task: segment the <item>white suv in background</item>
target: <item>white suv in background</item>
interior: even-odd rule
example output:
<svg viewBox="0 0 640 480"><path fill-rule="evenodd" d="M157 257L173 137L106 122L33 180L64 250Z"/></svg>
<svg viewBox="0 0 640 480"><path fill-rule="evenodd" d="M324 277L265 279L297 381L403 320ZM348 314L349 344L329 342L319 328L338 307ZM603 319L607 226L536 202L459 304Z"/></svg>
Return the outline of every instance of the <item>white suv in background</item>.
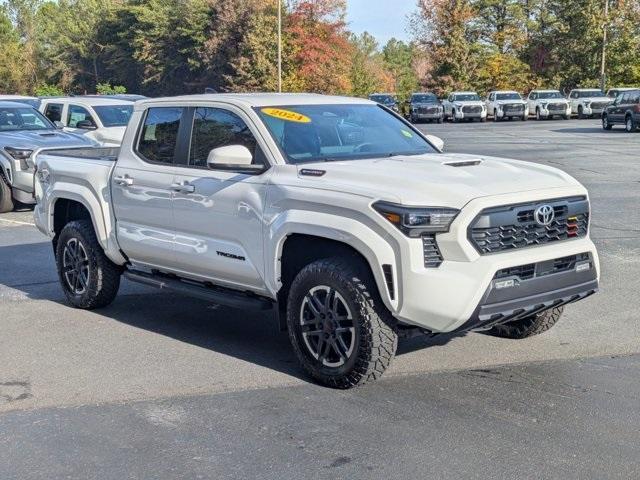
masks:
<svg viewBox="0 0 640 480"><path fill-rule="evenodd" d="M569 119L571 112L571 106L567 99L557 90L532 90L529 94L527 100L529 114L533 114L539 120L560 116L564 119Z"/></svg>
<svg viewBox="0 0 640 480"><path fill-rule="evenodd" d="M600 116L604 110L613 100L600 90L598 89L573 89L568 96L571 107L572 114L577 114L578 118L582 118Z"/></svg>
<svg viewBox="0 0 640 480"><path fill-rule="evenodd" d="M126 127L133 111L133 101L98 96L94 97L72 97L46 98L42 100L39 109L49 120L71 132L82 133L105 146L118 146L122 141Z"/></svg>
<svg viewBox="0 0 640 480"><path fill-rule="evenodd" d="M520 94L514 91L493 91L488 94L485 104L486 104L487 115L492 115L495 121L518 118L525 122L528 118L527 103L522 98Z"/></svg>

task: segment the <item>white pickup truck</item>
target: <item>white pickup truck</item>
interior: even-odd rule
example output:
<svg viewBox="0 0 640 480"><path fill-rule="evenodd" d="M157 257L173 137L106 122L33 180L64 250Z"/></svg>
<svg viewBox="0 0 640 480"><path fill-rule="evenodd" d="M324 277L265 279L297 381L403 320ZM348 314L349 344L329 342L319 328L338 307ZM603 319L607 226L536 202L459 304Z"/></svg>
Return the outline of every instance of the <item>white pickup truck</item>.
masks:
<svg viewBox="0 0 640 480"><path fill-rule="evenodd" d="M441 142L421 132L399 116L368 100L300 94L219 94L138 101L120 148L52 150L38 154L35 220L39 229L53 240L61 286L72 306L89 309L107 306L117 294L120 277L242 308L273 309L305 370L320 383L345 389L379 377L389 367L400 336L481 330L509 338L522 338L548 330L558 319L565 305L593 294L598 289L599 267L597 252L588 234L590 207L586 189L561 170L532 163L481 156L441 153Z"/></svg>

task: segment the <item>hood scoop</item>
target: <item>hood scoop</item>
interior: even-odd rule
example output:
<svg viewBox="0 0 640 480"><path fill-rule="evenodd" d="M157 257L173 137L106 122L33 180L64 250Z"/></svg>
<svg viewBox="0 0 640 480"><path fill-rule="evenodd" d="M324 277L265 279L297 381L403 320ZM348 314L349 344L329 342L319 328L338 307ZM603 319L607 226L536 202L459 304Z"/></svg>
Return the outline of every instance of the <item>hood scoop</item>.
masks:
<svg viewBox="0 0 640 480"><path fill-rule="evenodd" d="M471 159L473 160L455 161L447 162L443 162L443 165L447 166L456 167L463 167L476 166L482 163L483 159Z"/></svg>
<svg viewBox="0 0 640 480"><path fill-rule="evenodd" d="M49 133L40 133L39 136L44 137L53 137L57 136L57 134L56 132L53 132Z"/></svg>

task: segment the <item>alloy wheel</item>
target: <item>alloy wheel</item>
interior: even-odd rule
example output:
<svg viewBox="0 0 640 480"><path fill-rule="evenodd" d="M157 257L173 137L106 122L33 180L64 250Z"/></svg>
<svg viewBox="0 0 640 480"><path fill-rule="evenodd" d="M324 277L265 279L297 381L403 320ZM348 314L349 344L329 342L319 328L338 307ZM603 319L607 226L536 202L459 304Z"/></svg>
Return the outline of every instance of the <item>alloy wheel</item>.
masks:
<svg viewBox="0 0 640 480"><path fill-rule="evenodd" d="M81 295L86 292L89 281L89 277L90 273L88 256L84 247L77 238L70 238L66 244L63 251L63 275L69 291L75 295Z"/></svg>
<svg viewBox="0 0 640 480"><path fill-rule="evenodd" d="M324 366L336 368L344 365L350 357L355 349L356 339L355 323L351 312L344 298L333 288L326 286L318 286L309 290L302 303L299 315L302 337L309 354Z"/></svg>

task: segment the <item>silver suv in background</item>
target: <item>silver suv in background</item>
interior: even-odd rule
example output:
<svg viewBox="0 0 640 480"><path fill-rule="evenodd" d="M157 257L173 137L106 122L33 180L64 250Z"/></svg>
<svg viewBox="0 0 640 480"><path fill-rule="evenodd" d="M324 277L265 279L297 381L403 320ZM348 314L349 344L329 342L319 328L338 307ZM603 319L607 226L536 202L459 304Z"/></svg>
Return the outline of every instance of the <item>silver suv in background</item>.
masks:
<svg viewBox="0 0 640 480"><path fill-rule="evenodd" d="M598 89L575 89L570 92L568 97L571 107L572 114L576 114L580 119L585 118L592 118L596 116L600 116L604 110L613 100L600 90Z"/></svg>
<svg viewBox="0 0 640 480"><path fill-rule="evenodd" d="M95 142L83 136L61 131L34 108L29 105L12 102L0 102L0 214L14 209L14 200L24 204L32 204L36 202L33 197L34 173L32 155L45 148L94 146Z"/></svg>
<svg viewBox="0 0 640 480"><path fill-rule="evenodd" d="M529 114L535 115L536 120L551 119L556 115L564 119L569 119L571 112L571 107L567 99L557 90L532 90L529 94L527 100Z"/></svg>

